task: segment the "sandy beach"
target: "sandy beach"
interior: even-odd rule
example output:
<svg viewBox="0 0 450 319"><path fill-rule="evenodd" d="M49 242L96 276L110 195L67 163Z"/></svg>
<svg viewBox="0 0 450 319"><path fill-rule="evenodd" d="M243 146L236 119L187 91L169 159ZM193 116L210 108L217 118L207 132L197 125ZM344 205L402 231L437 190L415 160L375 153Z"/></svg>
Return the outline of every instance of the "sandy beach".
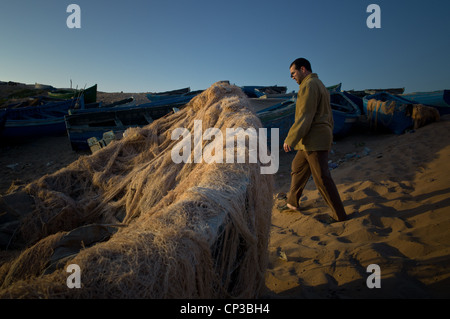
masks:
<svg viewBox="0 0 450 319"><path fill-rule="evenodd" d="M269 247L270 259L265 278L265 289L261 298L450 298L450 293L450 188L450 143L450 115L440 117L440 121L401 135L377 133L360 129L334 142L330 159L335 165L332 174L350 219L344 222L328 224L322 222L322 217L328 215L329 209L318 192L312 179L308 183L301 201L302 212L287 211L279 212L276 208L276 193L289 191L290 182L290 164L295 154L280 152L280 167L275 176L274 202ZM72 151L67 135L32 139L19 144L0 145L0 195L7 193L8 188L28 183L44 175L53 173L86 154ZM368 288L366 280L372 273L366 270L371 263L380 267L381 288ZM110 102L138 94L122 93L99 93L98 101Z"/></svg>
<svg viewBox="0 0 450 319"><path fill-rule="evenodd" d="M403 135L353 134L336 142L333 148L335 154L330 157L335 161L352 153L359 155L341 163L332 173L350 220L328 225L319 221L320 216L328 213L329 209L318 193L312 180L308 183L302 199L302 213L273 211L271 237L269 248L271 258L266 277L267 296L281 298L448 298L450 294L450 276L448 268L450 264L450 237L448 230L450 226L449 191L450 147L448 140L450 129L449 116L443 116L440 121ZM289 188L289 164L294 155L284 153L281 160L283 164L276 178L277 191L287 192ZM368 288L366 280L373 272L366 272L370 263L379 265L381 272L381 288ZM365 146L371 151L368 155L364 155Z"/></svg>

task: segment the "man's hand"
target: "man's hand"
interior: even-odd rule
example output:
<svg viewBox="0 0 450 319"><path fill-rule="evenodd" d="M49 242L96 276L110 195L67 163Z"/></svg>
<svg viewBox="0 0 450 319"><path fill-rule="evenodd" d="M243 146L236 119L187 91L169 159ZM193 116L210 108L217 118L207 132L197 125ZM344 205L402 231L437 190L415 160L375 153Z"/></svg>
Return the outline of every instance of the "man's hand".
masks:
<svg viewBox="0 0 450 319"><path fill-rule="evenodd" d="M290 146L288 144L284 143L283 148L285 152L290 152L292 150Z"/></svg>

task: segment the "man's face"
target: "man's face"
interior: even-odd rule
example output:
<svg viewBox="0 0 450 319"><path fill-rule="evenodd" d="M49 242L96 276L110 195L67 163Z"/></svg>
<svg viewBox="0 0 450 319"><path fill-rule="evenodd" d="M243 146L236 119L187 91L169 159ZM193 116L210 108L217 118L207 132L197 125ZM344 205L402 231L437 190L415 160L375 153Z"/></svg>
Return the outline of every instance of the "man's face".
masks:
<svg viewBox="0 0 450 319"><path fill-rule="evenodd" d="M294 65L293 64L290 68L290 70L291 78L295 80L299 85L306 76L305 73L305 68L303 67L299 68L301 69L296 69L296 66Z"/></svg>

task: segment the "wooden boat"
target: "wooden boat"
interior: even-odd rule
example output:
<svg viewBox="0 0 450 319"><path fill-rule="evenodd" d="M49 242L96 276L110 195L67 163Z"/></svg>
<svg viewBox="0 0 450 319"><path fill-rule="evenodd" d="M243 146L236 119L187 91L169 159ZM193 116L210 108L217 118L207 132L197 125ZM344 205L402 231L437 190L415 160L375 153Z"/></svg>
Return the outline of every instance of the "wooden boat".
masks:
<svg viewBox="0 0 450 319"><path fill-rule="evenodd" d="M275 86L244 86L240 87L243 92L250 98L258 98L264 95L269 94L285 94L287 90L287 87L274 85Z"/></svg>
<svg viewBox="0 0 450 319"><path fill-rule="evenodd" d="M265 94L261 96L258 97L261 99L270 99L275 98L280 99L284 99L286 100L291 99L296 97L298 93L294 91L290 92L292 93L277 94L279 93L273 94Z"/></svg>
<svg viewBox="0 0 450 319"><path fill-rule="evenodd" d="M446 114L450 114L450 90L437 90L439 91L423 92L416 92L407 94L403 94L400 96L416 103L425 105L432 106L438 109L438 110L441 115Z"/></svg>
<svg viewBox="0 0 450 319"><path fill-rule="evenodd" d="M97 84L93 85L93 86L86 89L77 90L75 89L59 89L54 91L48 92L48 96L60 99L71 99L76 98L83 95L85 103L95 103L97 99Z"/></svg>
<svg viewBox="0 0 450 319"><path fill-rule="evenodd" d="M379 92L374 94L365 96L363 99L363 103L364 111L367 116L369 124L376 129L383 128L387 129L396 134L400 134L404 133L406 129L413 127L414 123L412 118L413 102L398 95L391 94L387 92Z"/></svg>
<svg viewBox="0 0 450 319"><path fill-rule="evenodd" d="M156 96L151 94L147 94L147 98L151 101L152 105L157 106L159 106L167 104L185 104L187 103L197 95L201 93L204 90L197 90L199 91L194 91L181 94L176 94L166 95Z"/></svg>
<svg viewBox="0 0 450 319"><path fill-rule="evenodd" d="M254 98L250 100L250 104L256 112L256 114L260 119L263 127L267 129L267 138L268 146L270 149L271 135L271 128L279 128L279 147L281 148L290 128L293 124L295 120L295 99L283 100L275 98L273 99L258 99Z"/></svg>
<svg viewBox="0 0 450 319"><path fill-rule="evenodd" d="M0 114L0 138L5 140L10 139L21 139L30 137L50 135L65 134L65 126L64 117L70 108L74 108L79 101L78 99L49 102L42 105L30 106L4 109Z"/></svg>
<svg viewBox="0 0 450 319"><path fill-rule="evenodd" d="M81 94L84 98L84 102L87 104L91 103L95 103L97 99L97 84L96 84L91 87L80 91L78 95L79 96L81 96Z"/></svg>
<svg viewBox="0 0 450 319"><path fill-rule="evenodd" d="M88 104L83 104L82 106L75 109L69 109L68 113L69 115L74 114L86 112L96 112L104 110L110 108L123 107L121 108L128 107L135 107L136 103L134 97L124 99L120 100L107 104L104 104L101 102L92 103Z"/></svg>
<svg viewBox="0 0 450 319"><path fill-rule="evenodd" d="M118 106L122 107L127 106L136 106L136 102L134 97L131 97L127 98L110 103L109 104L101 105L101 107L106 108L116 107Z"/></svg>
<svg viewBox="0 0 450 319"><path fill-rule="evenodd" d="M189 87L185 88L168 91L155 93L150 93L146 95L148 99L152 102L159 101L179 96L186 94L191 92Z"/></svg>
<svg viewBox="0 0 450 319"><path fill-rule="evenodd" d="M65 100L55 100L44 96L33 99L25 107L21 104L13 104L6 108L0 109L0 138L5 140L8 139L22 139L37 136L62 135L66 133L66 126L64 117L70 113L85 112L95 112L101 109L113 108L118 106L125 107L130 107L135 106L133 97L102 106L100 103L95 103L85 104L83 97L77 99Z"/></svg>
<svg viewBox="0 0 450 319"><path fill-rule="evenodd" d="M289 131L295 120L295 115L296 99L283 100L276 98L255 98L249 99L251 106L261 120L263 127L268 129L267 133L268 141L271 139L270 128L279 128L279 136L280 146L281 148ZM361 114L359 107L349 98L340 92L332 92L337 95L331 99L331 104L334 123L333 136L340 137L346 135L357 121Z"/></svg>
<svg viewBox="0 0 450 319"><path fill-rule="evenodd" d="M337 137L341 137L347 135L352 129L362 114L361 109L362 105L362 101L348 93L344 92L336 91L330 91L330 102L333 114L334 126L333 131L333 135Z"/></svg>
<svg viewBox="0 0 450 319"><path fill-rule="evenodd" d="M341 90L342 83L337 84L332 86L327 87L327 89L331 92L340 92Z"/></svg>
<svg viewBox="0 0 450 319"><path fill-rule="evenodd" d="M404 93L405 88L388 88L384 89L374 89L356 90L352 90L346 91L351 94L359 97L362 98L367 95L371 95L384 92L395 95L400 95Z"/></svg>
<svg viewBox="0 0 450 319"><path fill-rule="evenodd" d="M131 106L95 109L89 109L71 114L65 116L65 125L69 139L74 150L84 150L89 149L88 139L95 137L99 140L103 139L103 134L112 130L119 138L127 128L134 127L141 127L149 124L153 121L175 111L177 108L178 104L171 104L156 106L152 103L148 103L135 106Z"/></svg>
<svg viewBox="0 0 450 319"><path fill-rule="evenodd" d="M294 91L290 92L291 93L286 93L287 89L282 93L277 92L273 92L270 90L261 90L262 95L259 95L258 98L272 98L289 99L294 98L296 97L298 93ZM327 87L327 88L330 92L340 92L342 83L340 83L335 85ZM261 91L258 88L257 91Z"/></svg>

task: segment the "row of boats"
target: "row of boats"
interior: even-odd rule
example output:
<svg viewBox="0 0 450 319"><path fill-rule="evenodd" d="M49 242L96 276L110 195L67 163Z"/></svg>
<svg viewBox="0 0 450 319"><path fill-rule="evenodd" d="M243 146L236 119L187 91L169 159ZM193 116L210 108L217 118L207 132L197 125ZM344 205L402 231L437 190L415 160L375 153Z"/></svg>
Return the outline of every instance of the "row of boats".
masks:
<svg viewBox="0 0 450 319"><path fill-rule="evenodd" d="M150 102L137 105L132 97L107 105L96 102L97 85L77 92L49 92L48 96L34 97L34 100L41 99L40 103L28 106L11 105L0 109L0 140L20 139L43 135L67 134L74 150L90 149L88 140L94 138L100 141L106 132L113 132L119 138L127 128L147 125L151 122L183 107L202 91L192 91L188 88L146 95ZM405 94L396 90L368 90L356 92L341 91L341 84L333 86L328 87L334 120L334 136L343 136L347 135L357 123L364 123L377 128L387 129L396 134L400 134L414 126L411 109L414 104L422 104L437 110L441 115L450 113L450 90ZM250 103L265 128L279 128L280 143L282 143L294 121L295 114L296 92L287 93L287 88L278 86L242 86L242 90L249 98Z"/></svg>

